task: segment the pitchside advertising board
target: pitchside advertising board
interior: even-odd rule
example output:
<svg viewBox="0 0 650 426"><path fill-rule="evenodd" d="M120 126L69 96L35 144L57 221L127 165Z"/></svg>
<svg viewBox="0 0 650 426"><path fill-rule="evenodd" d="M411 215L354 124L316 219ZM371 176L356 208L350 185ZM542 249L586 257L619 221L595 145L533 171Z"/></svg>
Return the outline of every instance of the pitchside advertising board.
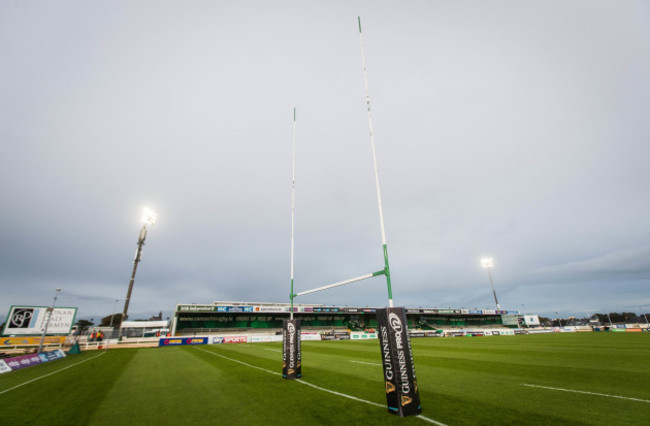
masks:
<svg viewBox="0 0 650 426"><path fill-rule="evenodd" d="M0 359L0 374L9 372L13 370L5 363L7 362L2 359Z"/></svg>
<svg viewBox="0 0 650 426"><path fill-rule="evenodd" d="M38 354L31 354L8 358L0 360L0 374L15 370L33 366L43 363L57 360L58 359L63 358L67 355L61 350L57 350L55 351L45 352Z"/></svg>
<svg viewBox="0 0 650 426"><path fill-rule="evenodd" d="M188 337L190 338L185 337L173 338L163 338L159 339L159 347L170 346L200 345L208 344L208 337Z"/></svg>
<svg viewBox="0 0 650 426"><path fill-rule="evenodd" d="M47 335L62 334L69 334L74 322L78 308L68 307L57 307L52 310L50 307L42 306L12 306L7 317L7 321L2 335L41 335L47 323ZM48 318L51 312L51 317L48 324Z"/></svg>
<svg viewBox="0 0 650 426"><path fill-rule="evenodd" d="M377 310L378 332L381 351L388 411L401 417L421 414L421 406L410 342L408 334L405 308L386 308Z"/></svg>
<svg viewBox="0 0 650 426"><path fill-rule="evenodd" d="M283 355L282 372L283 378L290 379L301 378L301 341L300 337L301 333L300 320L294 319L292 320L283 320Z"/></svg>

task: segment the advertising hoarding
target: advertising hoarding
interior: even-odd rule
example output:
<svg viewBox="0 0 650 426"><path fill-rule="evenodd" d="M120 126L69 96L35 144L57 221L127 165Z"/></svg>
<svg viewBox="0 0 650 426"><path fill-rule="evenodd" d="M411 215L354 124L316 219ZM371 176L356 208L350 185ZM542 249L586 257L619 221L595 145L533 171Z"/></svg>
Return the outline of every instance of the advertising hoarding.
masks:
<svg viewBox="0 0 650 426"><path fill-rule="evenodd" d="M47 335L64 334L69 334L74 322L76 316L77 308L71 307L55 307L53 311L50 307L44 306L11 306L2 335L41 335L47 323Z"/></svg>
<svg viewBox="0 0 650 426"><path fill-rule="evenodd" d="M9 367L13 370L15 370L23 368L30 367L34 365L40 364L42 361L38 354L31 354L15 357L5 359L5 361Z"/></svg>
<svg viewBox="0 0 650 426"><path fill-rule="evenodd" d="M7 346L37 345L39 345L41 341L41 336L25 336L21 337L0 337L0 347ZM63 344L66 340L66 336L47 336L44 340L44 345L57 344Z"/></svg>
<svg viewBox="0 0 650 426"><path fill-rule="evenodd" d="M57 360L58 359L63 358L67 355L61 350L57 350L55 351L43 352L39 354L31 354L8 358L0 361L0 374L15 370L33 366L43 363Z"/></svg>
<svg viewBox="0 0 650 426"><path fill-rule="evenodd" d="M159 339L159 347L166 346L196 345L201 345L208 344L208 337L180 337L176 338L172 337L164 338Z"/></svg>
<svg viewBox="0 0 650 426"><path fill-rule="evenodd" d="M3 359L0 359L0 374L10 372L8 371L12 371L12 370L6 363Z"/></svg>

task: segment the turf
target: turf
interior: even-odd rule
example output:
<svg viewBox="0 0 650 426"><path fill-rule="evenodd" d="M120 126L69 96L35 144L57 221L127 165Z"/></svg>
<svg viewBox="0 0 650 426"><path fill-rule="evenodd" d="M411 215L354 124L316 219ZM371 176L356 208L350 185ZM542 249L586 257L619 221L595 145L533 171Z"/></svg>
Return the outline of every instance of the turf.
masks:
<svg viewBox="0 0 650 426"><path fill-rule="evenodd" d="M289 381L281 378L280 344L267 343L114 350L106 352L87 352L26 369L0 375L0 424L73 424L88 425L247 424L251 425L324 424L426 424L428 418L449 425L482 424L578 425L582 424L623 425L648 424L650 417L650 335L638 333L564 333L551 335L499 336L477 338L413 339L412 343L424 418L400 418L387 413L383 388L378 341L303 342L303 381ZM562 389L589 393L566 392Z"/></svg>

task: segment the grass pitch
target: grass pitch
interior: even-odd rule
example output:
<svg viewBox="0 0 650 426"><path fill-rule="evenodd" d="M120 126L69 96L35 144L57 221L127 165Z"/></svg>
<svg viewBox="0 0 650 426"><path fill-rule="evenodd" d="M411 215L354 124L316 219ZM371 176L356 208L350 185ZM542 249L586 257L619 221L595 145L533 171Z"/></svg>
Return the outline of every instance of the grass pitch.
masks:
<svg viewBox="0 0 650 426"><path fill-rule="evenodd" d="M140 349L124 349L85 353L26 369L0 375L0 424L12 424L147 425L188 424L259 425L328 424L428 424L432 421L448 425L504 424L553 425L568 424L637 425L650 423L650 333L564 333L547 335L498 336L477 338L433 338L411 339L423 411L421 417L400 418L387 413L378 341L303 342L303 380L291 381L281 378L281 343L240 344Z"/></svg>

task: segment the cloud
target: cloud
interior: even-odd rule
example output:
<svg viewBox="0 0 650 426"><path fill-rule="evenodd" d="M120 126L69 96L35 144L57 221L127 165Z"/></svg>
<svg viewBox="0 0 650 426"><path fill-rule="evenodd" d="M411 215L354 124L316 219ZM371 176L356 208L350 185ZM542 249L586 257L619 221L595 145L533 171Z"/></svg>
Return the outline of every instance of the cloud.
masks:
<svg viewBox="0 0 650 426"><path fill-rule="evenodd" d="M648 290L639 284L648 278L647 260L650 165L650 123L645 114L650 96L650 28L643 19L645 3L630 1L622 5L603 0L590 1L590 14L578 3L510 5L473 1L471 5L413 1L407 6L384 2L334 3L194 2L182 5L164 0L154 9L145 3L126 9L100 2L77 2L68 9L39 0L27 3L0 2L0 52L9 66L0 67L0 285L9 291L0 298L0 316L13 304L48 305L54 288L62 287L61 303L80 306L80 315L106 316L113 308L112 298L123 299L131 272L141 206L153 207L160 216L148 235L129 310L132 316L172 311L175 303L227 300L288 301L292 119L296 106L296 286L300 291L376 271L383 266L357 19L361 14L376 148L395 302L412 306L493 306L490 284L477 259L486 254L495 258L494 283L502 306L556 306L551 293L566 283L583 290L595 285L604 299L613 300L607 289L615 283L625 305ZM307 297L299 302L385 305L386 289L382 277ZM578 309L586 302L577 290L561 301Z"/></svg>
<svg viewBox="0 0 650 426"><path fill-rule="evenodd" d="M650 277L650 246L642 246L633 248L617 250L603 255L588 259L568 262L560 264L548 266L532 271L532 275L546 281L559 280L563 281L590 280L604 281L635 280Z"/></svg>

